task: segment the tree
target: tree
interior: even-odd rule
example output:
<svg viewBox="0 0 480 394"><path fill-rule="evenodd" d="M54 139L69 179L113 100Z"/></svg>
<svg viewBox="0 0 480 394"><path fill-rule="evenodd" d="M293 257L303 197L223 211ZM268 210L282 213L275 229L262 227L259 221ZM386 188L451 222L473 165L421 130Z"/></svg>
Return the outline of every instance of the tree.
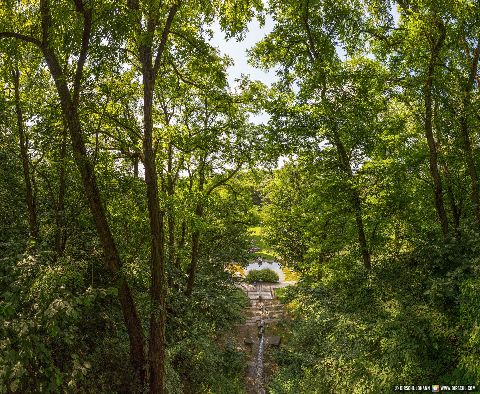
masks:
<svg viewBox="0 0 480 394"><path fill-rule="evenodd" d="M354 52L358 41L354 34L349 33L361 24L362 18L354 6L336 3L330 5L307 1L301 4L299 13L291 11L296 8L296 4L286 3L281 5L271 4L271 12L275 17L277 22L272 32L255 47L253 54L258 63L266 67L280 65L282 79L279 85L279 91L294 91L294 84L299 88L298 95L288 97L289 111L282 110L276 105L271 106L275 126L280 130L287 125L288 129L282 132L290 133L300 150L309 150L300 142L306 139L313 143L314 149L326 143L334 146L337 152L338 165L350 190L346 197L349 201L355 218L358 242L364 265L367 270L371 268L371 256L366 235L360 195L354 176L355 166L361 165L362 157L352 157L357 149L364 150L365 142L361 140L368 135L369 122L374 121L378 108L374 104L370 109L366 106L358 105L365 96L371 97L369 87L358 84L359 90L355 92L357 81L362 78L365 71L375 69L359 56L344 68L335 48L338 41L349 44ZM346 146L344 139L347 133L360 137L350 146ZM366 110L363 119L360 115L362 109ZM357 74L349 79L349 71ZM344 23L348 14L348 28ZM369 154L365 150L358 155ZM339 109L343 116L338 118ZM348 102L343 109L343 101Z"/></svg>
<svg viewBox="0 0 480 394"><path fill-rule="evenodd" d="M39 51L54 81L66 127L70 135L74 158L81 176L86 196L102 246L106 265L117 283L119 299L130 340L132 365L140 382L144 380L147 361L144 352L144 333L129 285L121 272L122 260L105 211L104 202L99 189L95 167L95 158L88 153L88 138L85 132L89 129L84 110L91 81L108 66L113 67L108 58L112 56L116 59L126 59L123 55L133 48L137 56L132 65L140 64L143 88L143 141L142 158L145 174L151 233L151 310L148 364L151 392L164 392L165 324L165 286L163 210L160 206L153 132L154 89L169 44L170 30L175 24L175 17L180 8L179 2L165 8L153 0L144 5L132 0L127 2L127 8L108 2L93 4L80 0L60 2L54 5L48 0L41 0L38 5L22 3L17 6L8 3L2 10L0 15L4 28L0 33L0 38L17 40ZM225 29L229 28L232 34L240 33L251 16L250 5L241 3L242 13L233 15L230 11L234 5L228 2L205 8L202 4L192 2L181 19L188 24L191 18L199 30L204 21L211 21L213 16L218 14ZM129 26L134 26L133 35L127 32ZM178 28L176 34L182 37L182 28ZM70 32L66 37L60 34L63 30ZM101 39L107 39L109 46L105 46ZM58 239L63 238L59 232Z"/></svg>

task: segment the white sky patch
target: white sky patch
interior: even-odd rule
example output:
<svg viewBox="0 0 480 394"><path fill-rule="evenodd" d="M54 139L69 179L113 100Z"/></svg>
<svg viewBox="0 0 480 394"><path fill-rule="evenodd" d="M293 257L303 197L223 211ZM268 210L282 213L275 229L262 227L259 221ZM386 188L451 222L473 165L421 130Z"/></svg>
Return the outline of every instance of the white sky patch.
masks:
<svg viewBox="0 0 480 394"><path fill-rule="evenodd" d="M246 75L252 80L258 80L270 87L277 80L277 76L273 70L262 70L253 66L248 63L248 58L247 51L252 48L268 34L273 28L273 23L272 19L267 17L264 26L260 26L260 23L255 19L250 22L247 27L247 31L243 40L239 41L233 38L227 40L224 33L221 31L219 23L215 22L212 26L213 34L210 44L218 48L222 54L225 54L232 58L234 63L227 71L228 75L228 82L233 90L238 85L237 80L241 79L242 75ZM250 121L255 124L266 124L269 119L269 115L265 113L250 116Z"/></svg>
<svg viewBox="0 0 480 394"><path fill-rule="evenodd" d="M391 9L391 13L395 24L395 27L399 27L399 21L400 17L397 6L398 5L394 4Z"/></svg>
<svg viewBox="0 0 480 394"><path fill-rule="evenodd" d="M228 70L228 79L231 87L234 88L236 85L236 80L241 78L242 74L247 75L253 80L258 80L269 86L277 80L274 70L265 71L252 66L248 63L247 50L252 48L258 42L262 40L264 36L273 30L273 22L270 18L266 18L266 23L262 28L256 19L252 21L248 24L247 30L245 37L242 41L238 41L234 38L227 40L224 33L221 30L217 21L211 26L214 33L210 43L219 49L222 54L226 54L233 59L234 63Z"/></svg>

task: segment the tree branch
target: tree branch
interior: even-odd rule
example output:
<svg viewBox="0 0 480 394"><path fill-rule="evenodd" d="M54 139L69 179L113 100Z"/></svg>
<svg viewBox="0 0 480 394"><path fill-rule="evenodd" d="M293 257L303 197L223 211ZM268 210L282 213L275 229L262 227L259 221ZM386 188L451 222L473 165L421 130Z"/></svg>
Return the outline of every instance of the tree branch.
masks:
<svg viewBox="0 0 480 394"><path fill-rule="evenodd" d="M193 86L201 90L205 90L205 86L203 86L195 82L190 80L183 75L175 64L174 60L170 59L169 64L171 65L174 72L181 81L186 84L189 85Z"/></svg>
<svg viewBox="0 0 480 394"><path fill-rule="evenodd" d="M87 56L88 52L91 33L92 21L92 10L84 7L82 0L75 0L75 4L78 12L82 14L84 19L83 28L82 41L80 53L77 63L77 66L74 80L73 91L73 100L74 106L78 104L80 93L80 87L83 74L83 71Z"/></svg>
<svg viewBox="0 0 480 394"><path fill-rule="evenodd" d="M216 183L211 186L210 187L207 191L206 194L208 196L218 187L225 184L227 182L231 179L232 179L235 174L237 174L242 167L243 163L240 163L235 169L230 172L231 173Z"/></svg>
<svg viewBox="0 0 480 394"><path fill-rule="evenodd" d="M309 57L312 62L316 61L318 57L318 54L316 48L314 39L310 28L309 21L309 0L307 0L305 7L304 23L307 35L308 43L307 48Z"/></svg>
<svg viewBox="0 0 480 394"><path fill-rule="evenodd" d="M181 0L172 6L169 11L162 34L160 43L158 47L153 69L153 78L155 79L158 73L160 66L161 62L161 58L165 49L169 33L175 16L180 6Z"/></svg>
<svg viewBox="0 0 480 394"><path fill-rule="evenodd" d="M20 33L8 31L3 31L5 32L0 32L0 38L13 38L36 45L37 47L41 47L42 43L37 39L31 36L22 34Z"/></svg>
<svg viewBox="0 0 480 394"><path fill-rule="evenodd" d="M41 28L42 26L42 47L47 47L49 35L49 30L51 26L52 20L50 9L50 1L48 0L40 0Z"/></svg>

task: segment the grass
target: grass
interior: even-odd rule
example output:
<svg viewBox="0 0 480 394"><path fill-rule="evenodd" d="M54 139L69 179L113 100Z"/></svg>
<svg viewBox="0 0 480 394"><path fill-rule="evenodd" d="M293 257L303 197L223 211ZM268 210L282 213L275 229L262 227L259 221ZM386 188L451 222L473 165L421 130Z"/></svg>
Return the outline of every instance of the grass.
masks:
<svg viewBox="0 0 480 394"><path fill-rule="evenodd" d="M244 267L240 266L242 265L235 264L231 264L226 268L230 273L234 274L236 273L241 275L244 276L246 272Z"/></svg>
<svg viewBox="0 0 480 394"><path fill-rule="evenodd" d="M282 270L285 276L285 279L283 279L287 282L297 282L299 279L299 274L292 270L286 267L282 267Z"/></svg>
<svg viewBox="0 0 480 394"><path fill-rule="evenodd" d="M262 227L258 226L259 227L251 227L249 230L254 246L260 248L260 251L253 253L257 256L265 260L276 260L278 259L275 255L273 251L270 250L264 240L262 232Z"/></svg>

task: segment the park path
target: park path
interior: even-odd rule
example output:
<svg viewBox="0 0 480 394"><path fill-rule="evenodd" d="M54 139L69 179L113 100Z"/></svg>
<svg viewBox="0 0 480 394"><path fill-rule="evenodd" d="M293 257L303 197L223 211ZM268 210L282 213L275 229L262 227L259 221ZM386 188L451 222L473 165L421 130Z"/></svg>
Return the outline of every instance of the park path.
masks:
<svg viewBox="0 0 480 394"><path fill-rule="evenodd" d="M262 283L258 283L255 285L242 284L242 288L246 293L250 302L249 306L245 310L246 322L236 327L236 331L237 345L247 354L246 393L251 394L264 394L266 385L271 375L273 366L269 357L269 352L271 348L280 346L281 338L275 332L275 326L285 318L285 312L283 306L276 297L275 292L276 289L288 285L283 283L278 284Z"/></svg>

